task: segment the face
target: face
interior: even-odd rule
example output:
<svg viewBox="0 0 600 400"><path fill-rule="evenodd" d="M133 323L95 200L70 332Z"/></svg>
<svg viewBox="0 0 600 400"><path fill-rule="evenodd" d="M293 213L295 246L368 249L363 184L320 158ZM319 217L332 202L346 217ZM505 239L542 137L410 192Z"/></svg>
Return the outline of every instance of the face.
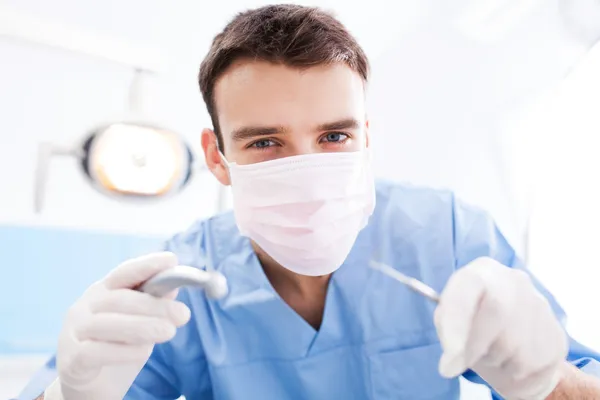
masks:
<svg viewBox="0 0 600 400"><path fill-rule="evenodd" d="M303 70L266 62L240 61L232 66L215 84L215 102L224 144L224 155L228 161L243 165L296 155L313 153L358 151L368 145L368 123L366 119L364 85L360 76L344 64L313 67ZM209 129L204 129L202 136L202 144L208 166L220 182L226 185L230 183L226 168L219 155L215 134Z"/></svg>

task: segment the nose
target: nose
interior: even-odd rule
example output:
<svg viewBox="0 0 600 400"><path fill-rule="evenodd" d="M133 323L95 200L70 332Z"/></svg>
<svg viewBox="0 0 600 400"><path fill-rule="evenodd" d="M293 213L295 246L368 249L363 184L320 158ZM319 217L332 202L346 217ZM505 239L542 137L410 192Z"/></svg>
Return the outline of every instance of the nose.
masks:
<svg viewBox="0 0 600 400"><path fill-rule="evenodd" d="M288 155L298 155L319 153L324 151L323 149L314 138L304 137L299 137L293 144L292 149L292 154Z"/></svg>

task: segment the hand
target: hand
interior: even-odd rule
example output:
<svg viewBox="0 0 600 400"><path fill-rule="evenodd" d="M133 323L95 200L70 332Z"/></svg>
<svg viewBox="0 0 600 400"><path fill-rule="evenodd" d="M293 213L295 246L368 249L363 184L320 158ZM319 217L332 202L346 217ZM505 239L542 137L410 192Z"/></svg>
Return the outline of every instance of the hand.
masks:
<svg viewBox="0 0 600 400"><path fill-rule="evenodd" d="M165 298L156 298L132 289L156 274L177 265L177 257L171 253L156 253L124 262L102 280L92 285L68 312L59 340L57 355L58 380L44 393L46 400L62 399L67 400L111 400L122 399L151 354L154 344L170 340L176 334L176 328L185 324L190 319L190 310L183 303L175 301L176 291Z"/></svg>
<svg viewBox="0 0 600 400"><path fill-rule="evenodd" d="M566 333L555 316L548 301L539 293L525 272L508 268L489 258L480 258L456 272L450 279L441 296L440 302L435 314L435 323L444 352L439 364L440 373L448 378L460 375L469 369L477 373L500 394L507 399L544 399L554 390L560 379L560 374L568 352L568 342Z"/></svg>

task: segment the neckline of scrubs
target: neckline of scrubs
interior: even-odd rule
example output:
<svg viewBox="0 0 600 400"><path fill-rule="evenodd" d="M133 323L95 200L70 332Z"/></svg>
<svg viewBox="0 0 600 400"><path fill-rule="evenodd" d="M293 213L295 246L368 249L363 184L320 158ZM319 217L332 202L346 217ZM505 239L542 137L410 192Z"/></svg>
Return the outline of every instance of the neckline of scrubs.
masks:
<svg viewBox="0 0 600 400"><path fill-rule="evenodd" d="M233 282L244 282L244 288L232 288L232 297L224 299L225 309L233 303L241 303L245 300L252 299L249 303L260 303L269 302L269 306L273 308L275 315L284 315L285 319L281 324L294 324L289 331L297 332L298 345L302 347L305 357L340 345L340 341L346 337L344 330L344 322L340 321L345 307L342 303L348 295L361 297L364 290L364 283L369 273L367 265L370 245L370 241L365 228L360 232L350 253L340 268L334 272L329 280L321 325L318 331L313 327L289 305L279 295L267 277L249 239L244 237L241 252L235 256L242 255L248 268L238 268L231 264L234 253L224 258L220 266L225 268L224 274ZM235 273L235 277L230 276Z"/></svg>

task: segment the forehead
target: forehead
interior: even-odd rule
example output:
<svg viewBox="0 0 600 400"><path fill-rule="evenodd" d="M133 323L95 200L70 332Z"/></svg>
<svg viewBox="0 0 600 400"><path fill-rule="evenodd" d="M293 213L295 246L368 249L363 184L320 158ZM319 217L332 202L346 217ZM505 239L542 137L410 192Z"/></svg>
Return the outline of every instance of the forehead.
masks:
<svg viewBox="0 0 600 400"><path fill-rule="evenodd" d="M255 125L261 126L268 125L302 126L321 123L343 118L354 117L360 120L364 117L364 85L360 76L345 64L322 65L303 69L289 67L284 65L258 61L241 61L231 66L215 85L215 103L219 118L220 127L223 133L229 132L242 126Z"/></svg>

